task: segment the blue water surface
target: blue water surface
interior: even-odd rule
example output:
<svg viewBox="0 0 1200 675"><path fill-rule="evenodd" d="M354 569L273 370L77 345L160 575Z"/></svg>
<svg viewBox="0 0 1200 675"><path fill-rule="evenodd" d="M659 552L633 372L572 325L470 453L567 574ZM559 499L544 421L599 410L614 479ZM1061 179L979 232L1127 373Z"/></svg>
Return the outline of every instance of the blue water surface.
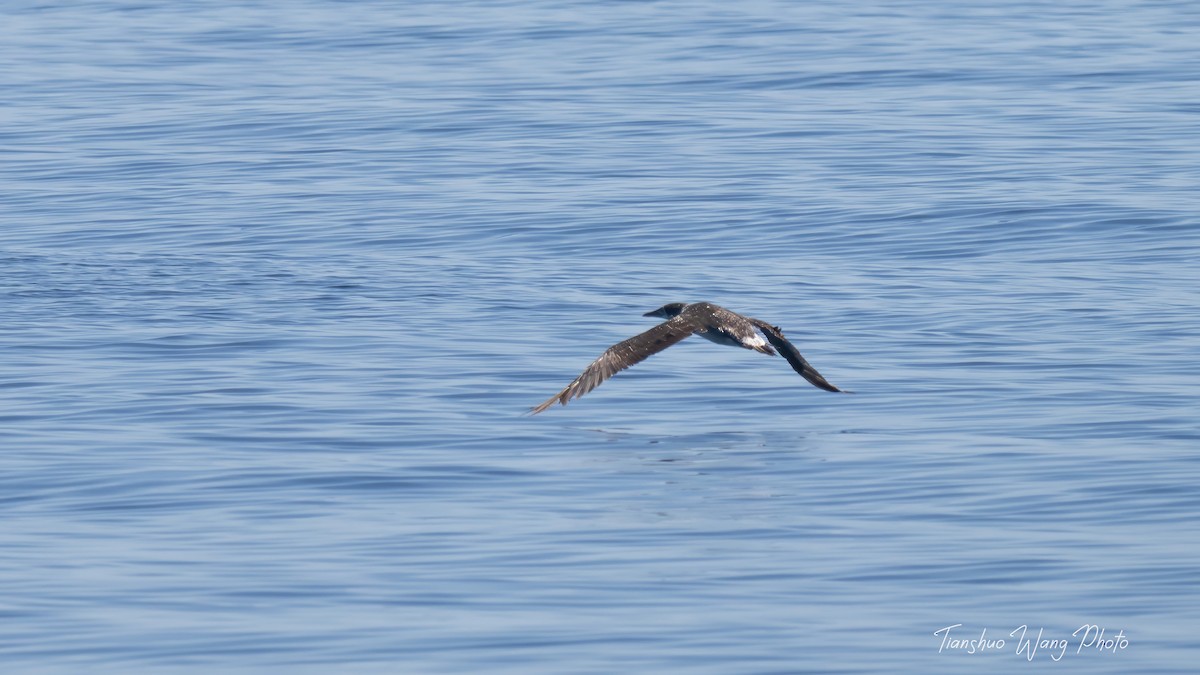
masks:
<svg viewBox="0 0 1200 675"><path fill-rule="evenodd" d="M728 673L1195 672L1200 609L1200 5L1186 2L556 2L97 2L7 2L0 34L0 662L3 673ZM610 345L654 325L640 314L669 301L708 300L781 326L818 370L853 396L815 390L779 360L691 339L627 371L572 405L524 417Z"/></svg>

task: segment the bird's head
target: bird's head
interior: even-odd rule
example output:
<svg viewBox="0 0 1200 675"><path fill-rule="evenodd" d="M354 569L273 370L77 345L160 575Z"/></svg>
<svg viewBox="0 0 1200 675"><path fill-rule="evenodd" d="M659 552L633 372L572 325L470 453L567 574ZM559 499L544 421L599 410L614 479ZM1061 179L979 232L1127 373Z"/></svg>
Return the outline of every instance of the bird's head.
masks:
<svg viewBox="0 0 1200 675"><path fill-rule="evenodd" d="M662 318L667 319L672 318L680 314L688 303L676 302L674 303L669 303L655 310L645 313L643 316Z"/></svg>

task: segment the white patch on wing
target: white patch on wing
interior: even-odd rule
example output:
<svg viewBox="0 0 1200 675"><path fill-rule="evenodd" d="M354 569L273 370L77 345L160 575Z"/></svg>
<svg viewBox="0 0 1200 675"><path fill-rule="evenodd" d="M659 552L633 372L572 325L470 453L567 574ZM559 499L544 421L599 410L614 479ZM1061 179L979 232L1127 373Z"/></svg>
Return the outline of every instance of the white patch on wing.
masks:
<svg viewBox="0 0 1200 675"><path fill-rule="evenodd" d="M766 342L764 338L759 335L755 334L745 340L745 344L754 347L758 347L765 346Z"/></svg>

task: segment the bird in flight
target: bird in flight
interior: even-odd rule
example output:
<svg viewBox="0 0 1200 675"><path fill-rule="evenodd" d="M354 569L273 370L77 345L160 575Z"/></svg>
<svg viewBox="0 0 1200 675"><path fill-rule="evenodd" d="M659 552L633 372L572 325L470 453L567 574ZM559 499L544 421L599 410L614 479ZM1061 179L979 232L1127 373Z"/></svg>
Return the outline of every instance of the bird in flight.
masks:
<svg viewBox="0 0 1200 675"><path fill-rule="evenodd" d="M781 329L761 320L741 315L708 302L676 303L667 304L643 315L667 319L652 329L611 346L573 381L557 394L530 410L529 415L543 412L557 402L562 405L591 391L613 375L695 334L717 344L741 347L770 355L780 353L795 371L816 387L831 392L844 391L830 383L807 362L799 352L784 336Z"/></svg>

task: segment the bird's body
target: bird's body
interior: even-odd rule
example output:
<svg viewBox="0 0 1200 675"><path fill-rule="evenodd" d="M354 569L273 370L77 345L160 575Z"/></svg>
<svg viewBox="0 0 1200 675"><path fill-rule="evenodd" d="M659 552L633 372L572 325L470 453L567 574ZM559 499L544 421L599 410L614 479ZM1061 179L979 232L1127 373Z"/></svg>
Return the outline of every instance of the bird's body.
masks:
<svg viewBox="0 0 1200 675"><path fill-rule="evenodd" d="M842 391L822 377L784 337L780 329L760 320L744 316L707 302L691 303L670 303L644 315L667 319L656 327L612 346L591 364L570 384L557 394L531 410L531 414L541 413L556 402L566 405L570 400L584 395L615 374L695 334L717 344L741 347L774 356L777 349L795 370L814 386L832 392Z"/></svg>
<svg viewBox="0 0 1200 675"><path fill-rule="evenodd" d="M693 332L716 344L740 347L757 351L770 355L775 354L761 334L756 330L753 320L721 307L703 301L676 308L677 302L644 315L645 316L660 316L664 318L672 318L686 313L690 321L699 327Z"/></svg>

